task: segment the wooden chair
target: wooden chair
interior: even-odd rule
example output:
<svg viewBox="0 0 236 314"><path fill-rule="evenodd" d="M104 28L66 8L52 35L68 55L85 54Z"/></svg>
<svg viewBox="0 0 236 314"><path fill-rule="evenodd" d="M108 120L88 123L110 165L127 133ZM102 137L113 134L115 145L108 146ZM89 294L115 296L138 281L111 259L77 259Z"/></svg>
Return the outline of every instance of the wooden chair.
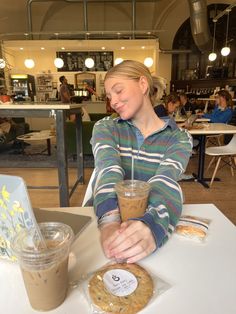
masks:
<svg viewBox="0 0 236 314"><path fill-rule="evenodd" d="M212 147L207 147L205 153L205 154L213 157L210 162L207 169L208 171L215 160L216 160L216 164L212 177L210 184L210 188L211 187L214 181L215 176L220 164L221 160L227 165L231 166L231 173L233 177L234 175L234 169L236 169L234 163L236 155L236 135L235 133L233 137L231 140L227 145ZM228 158L228 161L225 159Z"/></svg>

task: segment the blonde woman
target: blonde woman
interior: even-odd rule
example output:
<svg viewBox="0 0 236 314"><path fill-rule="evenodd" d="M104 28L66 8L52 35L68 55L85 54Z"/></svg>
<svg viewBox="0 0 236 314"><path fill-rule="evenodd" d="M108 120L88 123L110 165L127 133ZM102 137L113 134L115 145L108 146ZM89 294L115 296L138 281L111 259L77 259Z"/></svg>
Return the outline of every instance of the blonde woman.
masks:
<svg viewBox="0 0 236 314"><path fill-rule="evenodd" d="M102 246L105 254L109 258L124 259L129 263L135 262L150 254L163 245L174 230L182 210L182 191L177 181L186 168L192 149L192 138L185 130L180 130L171 120L161 120L155 113L153 108L156 92L154 83L157 79L152 77L148 68L138 61L127 60L111 68L106 74L104 83L107 96L113 109L118 113L119 117L114 118L106 118L97 122L94 128L91 142L95 161L95 178L93 182L93 205L97 214ZM125 179L130 179L132 158L134 158L134 179L148 181L151 187L147 210L142 217L134 219L121 223L118 203L114 187L115 183Z"/></svg>

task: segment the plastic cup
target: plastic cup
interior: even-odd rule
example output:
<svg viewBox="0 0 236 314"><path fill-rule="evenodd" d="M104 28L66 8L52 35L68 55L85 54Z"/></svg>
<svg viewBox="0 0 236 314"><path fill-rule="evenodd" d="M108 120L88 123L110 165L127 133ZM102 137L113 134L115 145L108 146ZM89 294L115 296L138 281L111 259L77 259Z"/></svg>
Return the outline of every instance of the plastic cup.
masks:
<svg viewBox="0 0 236 314"><path fill-rule="evenodd" d="M138 180L126 180L118 182L115 186L115 190L117 195L120 212L121 218L123 222L131 218L137 218L143 216L146 210L148 202L148 198L150 190L150 184L146 182Z"/></svg>
<svg viewBox="0 0 236 314"><path fill-rule="evenodd" d="M68 287L68 259L70 247L74 237L71 227L62 223L54 222L39 223L39 227L47 245L47 249L42 249L39 242L35 238L35 229L23 230L13 239L12 248L19 261L27 294L31 305L35 310L46 311L53 309L59 306L65 299Z"/></svg>

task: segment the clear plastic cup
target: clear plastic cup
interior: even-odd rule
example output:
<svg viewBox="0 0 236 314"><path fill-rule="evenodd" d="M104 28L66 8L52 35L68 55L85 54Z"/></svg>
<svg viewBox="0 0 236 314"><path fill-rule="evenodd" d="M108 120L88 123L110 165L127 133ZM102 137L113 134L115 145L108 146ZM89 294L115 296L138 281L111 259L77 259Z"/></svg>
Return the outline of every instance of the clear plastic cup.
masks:
<svg viewBox="0 0 236 314"><path fill-rule="evenodd" d="M146 182L138 180L125 180L118 182L115 186L115 190L117 195L120 212L122 221L125 221L130 218L137 218L143 216L146 210L148 202L148 198L150 190L150 184Z"/></svg>
<svg viewBox="0 0 236 314"><path fill-rule="evenodd" d="M23 277L25 286L31 306L36 310L47 311L58 307L65 299L68 287L68 259L70 247L74 237L71 227L62 223L56 222L47 222L38 224L47 246L46 250L41 247L37 237L35 237L36 232L34 228L27 230L23 230L14 238L11 246L18 259Z"/></svg>

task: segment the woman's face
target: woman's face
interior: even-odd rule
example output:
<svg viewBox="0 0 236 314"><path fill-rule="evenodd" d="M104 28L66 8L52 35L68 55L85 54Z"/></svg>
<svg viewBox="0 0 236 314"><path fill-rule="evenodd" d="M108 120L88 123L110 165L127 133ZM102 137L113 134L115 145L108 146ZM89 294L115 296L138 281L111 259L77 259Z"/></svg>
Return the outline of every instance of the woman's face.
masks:
<svg viewBox="0 0 236 314"><path fill-rule="evenodd" d="M219 96L218 99L219 106L222 108L226 108L227 107L227 103L225 98L223 96Z"/></svg>
<svg viewBox="0 0 236 314"><path fill-rule="evenodd" d="M167 105L167 109L169 114L171 114L175 112L179 106L181 104L178 102L169 102Z"/></svg>
<svg viewBox="0 0 236 314"><path fill-rule="evenodd" d="M130 79L126 79L121 77L116 77L114 78L110 78L105 81L105 86L106 94L110 102L111 107L119 114L121 118L125 120L134 118L136 114L140 111L144 104L144 100L145 94L147 90L147 86L145 82L147 83L145 78L140 78L139 82Z"/></svg>

